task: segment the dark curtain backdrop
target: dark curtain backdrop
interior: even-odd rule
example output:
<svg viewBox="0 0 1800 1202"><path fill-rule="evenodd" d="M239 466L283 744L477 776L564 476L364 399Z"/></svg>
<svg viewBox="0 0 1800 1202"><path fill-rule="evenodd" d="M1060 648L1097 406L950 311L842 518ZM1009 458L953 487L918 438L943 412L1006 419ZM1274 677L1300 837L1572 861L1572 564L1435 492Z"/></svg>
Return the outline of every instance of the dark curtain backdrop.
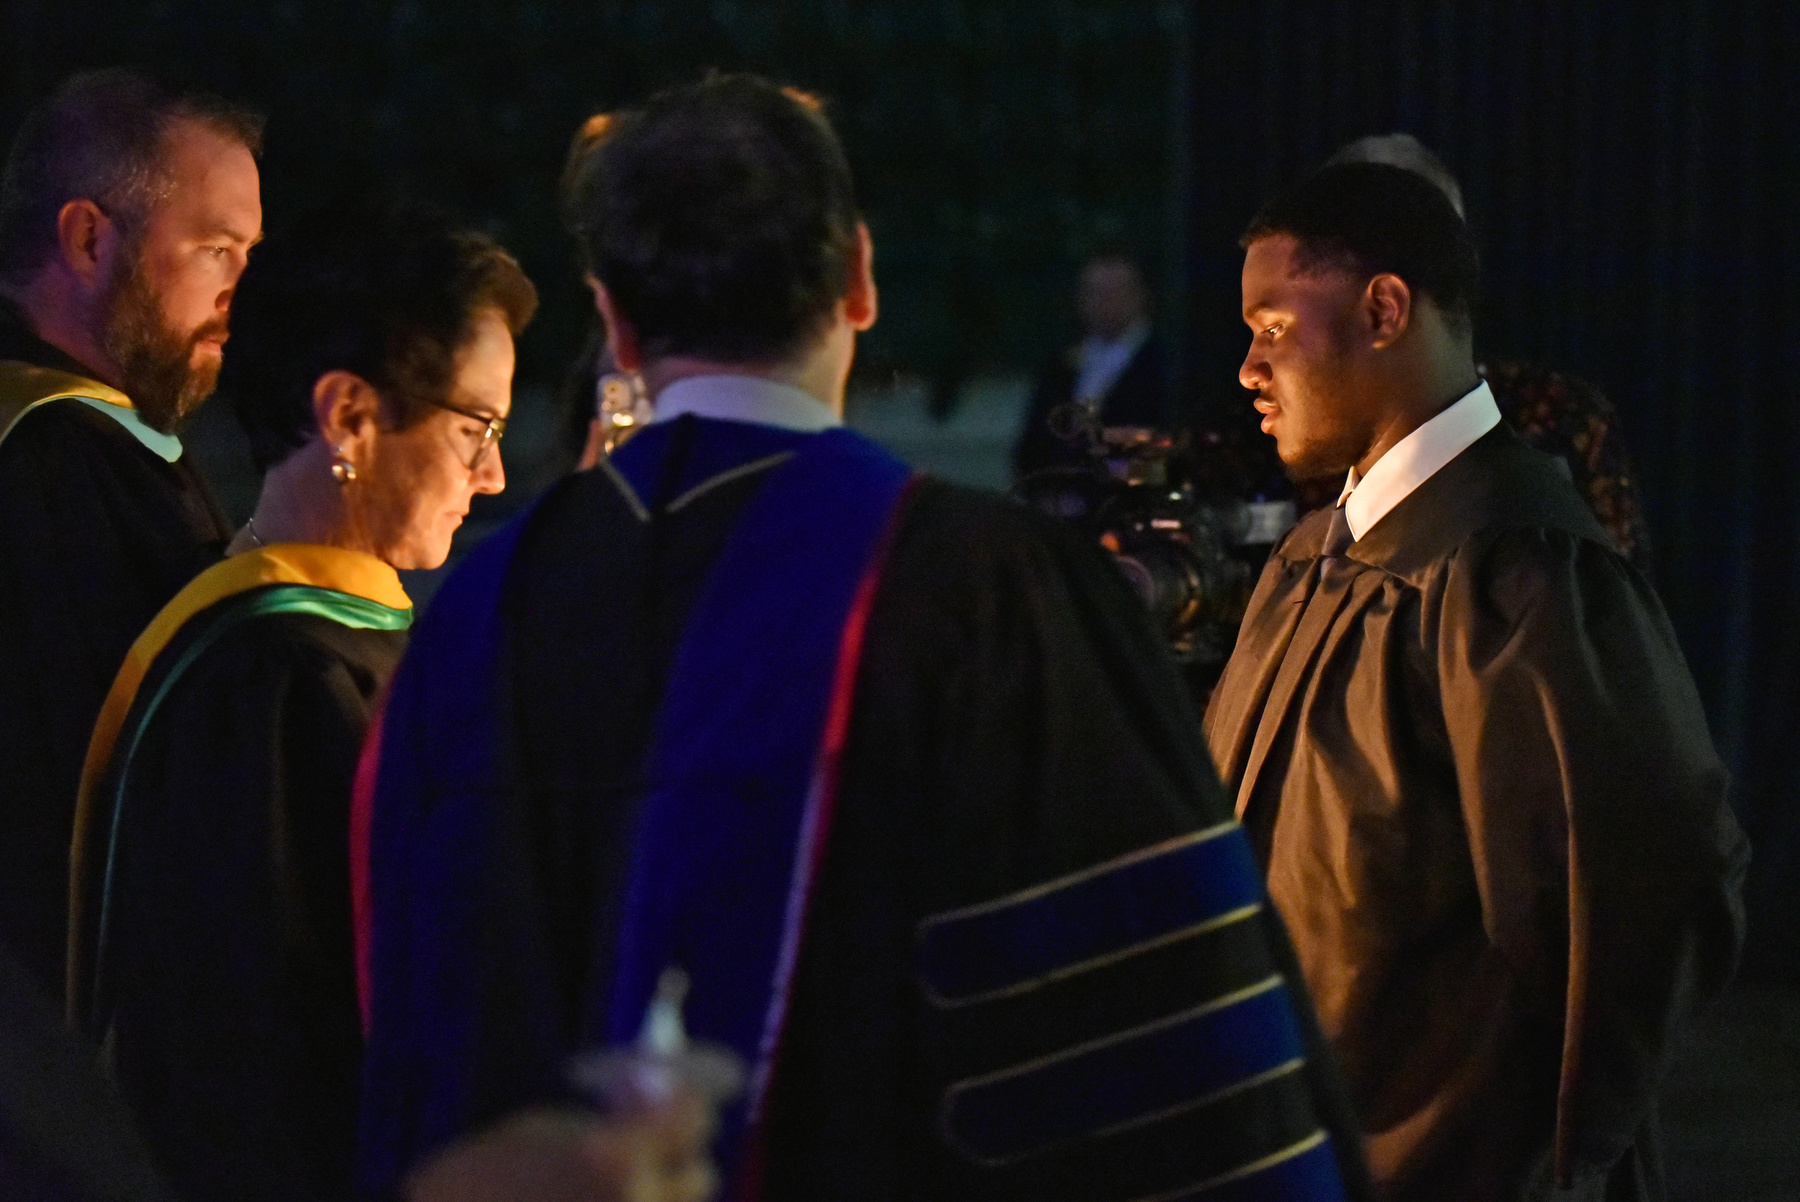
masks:
<svg viewBox="0 0 1800 1202"><path fill-rule="evenodd" d="M1167 149L1164 82L1181 6L1169 0L187 0L0 0L0 137L69 71L123 63L251 101L269 113L263 195L270 228L328 197L378 186L423 195L482 225L516 253L542 289L544 305L521 347L523 373L554 382L581 344L593 314L557 220L554 186L571 134L584 117L715 69L757 71L823 94L848 151L878 247L883 318L862 345L864 376L921 375L949 392L964 375L1028 367L1074 332L1068 299L1083 248L1099 240L1133 242L1153 263L1161 257Z"/></svg>
<svg viewBox="0 0 1800 1202"><path fill-rule="evenodd" d="M1482 352L1537 362L1595 380L1616 403L1637 465L1655 546L1657 584L1673 616L1736 783L1734 802L1754 841L1752 970L1800 977L1800 802L1793 783L1800 732L1800 472L1795 472L1800 311L1797 62L1800 4L1682 4L1669 0L1372 2L1368 0L1267 0L1232 7L1202 3L1195 8L1190 245L1194 388L1211 404L1243 404L1232 381L1247 338L1237 320L1238 231L1261 198L1357 135L1405 130L1434 148L1458 174L1484 255L1485 295L1477 326Z"/></svg>

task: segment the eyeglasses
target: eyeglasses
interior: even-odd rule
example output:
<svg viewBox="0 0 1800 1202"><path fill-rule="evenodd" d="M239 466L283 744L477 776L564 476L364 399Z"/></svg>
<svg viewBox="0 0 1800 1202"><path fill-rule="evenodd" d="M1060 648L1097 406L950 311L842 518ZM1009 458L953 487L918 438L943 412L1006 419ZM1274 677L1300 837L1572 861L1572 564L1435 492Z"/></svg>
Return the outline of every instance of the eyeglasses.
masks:
<svg viewBox="0 0 1800 1202"><path fill-rule="evenodd" d="M491 448L499 442L505 431L507 419L503 417L495 417L475 412L442 401L420 398L426 404L482 424L484 429L479 443L466 463L467 468L472 472L478 469Z"/></svg>

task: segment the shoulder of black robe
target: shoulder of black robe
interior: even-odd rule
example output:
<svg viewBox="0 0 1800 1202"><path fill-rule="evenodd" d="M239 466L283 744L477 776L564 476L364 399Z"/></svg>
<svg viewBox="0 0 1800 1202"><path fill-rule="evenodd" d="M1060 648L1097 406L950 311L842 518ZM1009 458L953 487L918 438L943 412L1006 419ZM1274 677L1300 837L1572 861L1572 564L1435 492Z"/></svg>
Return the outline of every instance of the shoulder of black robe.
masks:
<svg viewBox="0 0 1800 1202"><path fill-rule="evenodd" d="M243 620L200 656L170 691L146 729L129 777L114 883L114 926L106 984L115 1071L165 1169L183 1194L196 1198L342 1198L350 1188L361 1037L355 994L347 859L349 787L374 701L398 662L405 632L353 629L314 615L274 614ZM138 706L206 624L204 614L191 621L151 667Z"/></svg>
<svg viewBox="0 0 1800 1202"><path fill-rule="evenodd" d="M1297 1001L1312 1060L1276 1081L1102 1138L1083 1131L995 1169L952 1147L937 1122L951 1088L1163 1020L1279 973L1300 980L1273 909L982 1004L938 1007L928 1001L916 940L932 915L1016 893L1230 821L1185 692L1135 597L1103 556L1040 515L986 495L926 481L911 499L871 614L835 825L810 916L768 1131L768 1196L787 1198L1106 1197L1205 1180L1209 1166L1235 1167L1258 1141L1308 1138L1325 1115L1358 1196L1360 1144L1303 999ZM578 1044L588 993L606 974L629 821L650 721L681 625L732 522L761 479L741 476L672 515L656 546L644 523L595 521L592 506L613 487L597 472L565 483L545 501L521 543L508 587L514 711L524 796L502 821L505 893L481 942L509 953L482 974L478 1066L466 1074L481 1095L469 1126L555 1092L559 1062ZM658 603L645 607L644 566L655 556Z"/></svg>
<svg viewBox="0 0 1800 1202"><path fill-rule="evenodd" d="M1414 582L1445 557L1472 541L1506 530L1553 530L1615 550L1608 535L1552 457L1529 447L1515 431L1503 424L1496 426L1402 500L1351 547L1347 556ZM1299 526L1282 552L1290 558L1319 554L1318 544L1299 536Z"/></svg>
<svg viewBox="0 0 1800 1202"><path fill-rule="evenodd" d="M1489 490L1474 494L1470 515L1440 525L1439 537L1461 536L1420 592L1420 626L1436 653L1435 669L1489 936L1527 981L1542 982L1560 1002L1563 1043L1552 1168L1560 1186L1640 1179L1656 1159L1655 1095L1695 1011L1721 991L1734 972L1746 928L1741 892L1750 850L1726 800L1728 780L1675 632L1651 584L1624 556L1550 457L1524 448L1508 430L1493 458ZM1388 561L1409 569L1406 555Z"/></svg>
<svg viewBox="0 0 1800 1202"><path fill-rule="evenodd" d="M1559 458L1567 467L1578 491L1626 558L1653 580L1653 558L1637 477L1616 409L1601 390L1591 382L1544 367L1519 361L1491 360L1480 368L1506 421L1532 446Z"/></svg>
<svg viewBox="0 0 1800 1202"><path fill-rule="evenodd" d="M211 494L186 455L171 465L150 451L113 420L77 400L44 404L25 415L0 444L0 900L0 918L22 958L49 990L61 988L68 898L68 850L77 782L96 715L130 644L175 592L221 555L230 530Z"/></svg>
<svg viewBox="0 0 1800 1202"><path fill-rule="evenodd" d="M1048 883L1103 879L1133 855L1230 822L1231 809L1206 758L1189 697L1135 594L1100 550L1034 511L968 490L938 484L921 489L896 542L870 622L837 817L802 960L771 1138L771 1189L779 1197L785 1168L797 1197L1039 1198L1133 1197L1194 1186L1242 1163L1246 1148L1289 1147L1324 1124L1339 1144L1352 1197L1361 1185L1359 1138L1319 1040L1279 920L1268 906L1251 921L1223 924L1052 973L1047 979L977 997L942 997L942 970L922 940L946 915L1001 901L1023 906ZM1219 1099L1192 1097L1114 1129L1085 1128L1079 1116L1101 1082L1061 1079L1077 1048L1128 1047L1147 1030L1278 972L1288 980L1309 1036L1306 1068ZM1008 1155L975 1146L975 1126L956 1109L984 1086L1007 1109L1048 1105L1043 1130L1021 1122ZM1054 924L1034 935L1054 942Z"/></svg>

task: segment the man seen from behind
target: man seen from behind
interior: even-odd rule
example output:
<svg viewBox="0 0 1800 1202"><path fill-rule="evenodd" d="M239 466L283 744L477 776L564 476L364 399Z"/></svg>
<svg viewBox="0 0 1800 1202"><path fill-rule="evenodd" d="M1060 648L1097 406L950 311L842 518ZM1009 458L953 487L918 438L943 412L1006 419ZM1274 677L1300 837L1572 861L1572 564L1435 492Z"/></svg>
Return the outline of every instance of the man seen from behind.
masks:
<svg viewBox="0 0 1800 1202"><path fill-rule="evenodd" d="M633 1042L658 984L685 975L688 1029L749 1065L747 1096L722 1112L717 1157L729 1198L877 1200L1360 1197L1361 1155L1250 852L1206 761L1190 702L1140 602L1098 549L1033 510L914 475L840 422L856 336L877 317L871 249L840 144L815 101L746 76L721 76L665 93L614 119L583 167L575 225L619 367L642 374L656 419L598 467L567 479L457 569L421 620L389 700L359 856L370 881L367 974L373 1023L365 1066L363 1186L387 1191L435 1149L515 1109L564 1099L566 1060L581 1047Z"/></svg>

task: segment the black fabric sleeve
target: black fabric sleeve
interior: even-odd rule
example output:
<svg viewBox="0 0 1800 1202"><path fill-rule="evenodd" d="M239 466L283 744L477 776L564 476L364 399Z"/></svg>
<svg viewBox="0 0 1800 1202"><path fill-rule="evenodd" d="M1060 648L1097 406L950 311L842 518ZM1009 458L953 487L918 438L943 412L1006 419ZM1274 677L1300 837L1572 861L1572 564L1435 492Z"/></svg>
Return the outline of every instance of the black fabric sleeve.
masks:
<svg viewBox="0 0 1800 1202"><path fill-rule="evenodd" d="M1365 1196L1359 1138L1324 1050L1278 917L1269 906L1231 918L1202 914L1178 932L1096 954L1059 954L1057 915L1024 911L1047 902L1076 927L1089 920L1104 942L1159 898L1127 878L1193 853L1226 872L1236 865L1251 898L1263 887L1207 758L1190 698L1136 596L1103 554L1035 513L934 483L920 489L888 567L868 633L839 811L808 930L784 1066L793 1083L778 1107L774 1163L822 1177L914 1198L1105 1198L1155 1195L1197 1185L1243 1165L1251 1147L1283 1151L1325 1130L1355 1196ZM1096 1084L1138 1080L1114 1064L1083 1077L1078 1049L1130 1048L1241 992L1268 988L1279 977L1306 1064L1219 1099L1175 1081L1169 1115L1083 1124ZM1023 913L1018 940L985 945L1053 966L1033 982L946 999L931 939L950 915L1004 918L1009 905ZM846 1095L871 1099L867 1109L829 1104ZM985 1104L1005 1121L965 1120ZM1041 1130L1016 1116L1041 1104ZM1075 1066L1061 1086L1057 1065Z"/></svg>
<svg viewBox="0 0 1800 1202"><path fill-rule="evenodd" d="M1621 1158L1649 1117L1673 1048L1693 1013L1724 988L1745 937L1742 889L1749 848L1725 800L1727 780L1675 635L1651 587L1612 547L1556 530L1526 529L1472 541L1450 565L1441 594L1428 597L1439 680L1487 935L1565 1034L1557 1111L1556 1172L1564 1186L1603 1176Z"/></svg>

